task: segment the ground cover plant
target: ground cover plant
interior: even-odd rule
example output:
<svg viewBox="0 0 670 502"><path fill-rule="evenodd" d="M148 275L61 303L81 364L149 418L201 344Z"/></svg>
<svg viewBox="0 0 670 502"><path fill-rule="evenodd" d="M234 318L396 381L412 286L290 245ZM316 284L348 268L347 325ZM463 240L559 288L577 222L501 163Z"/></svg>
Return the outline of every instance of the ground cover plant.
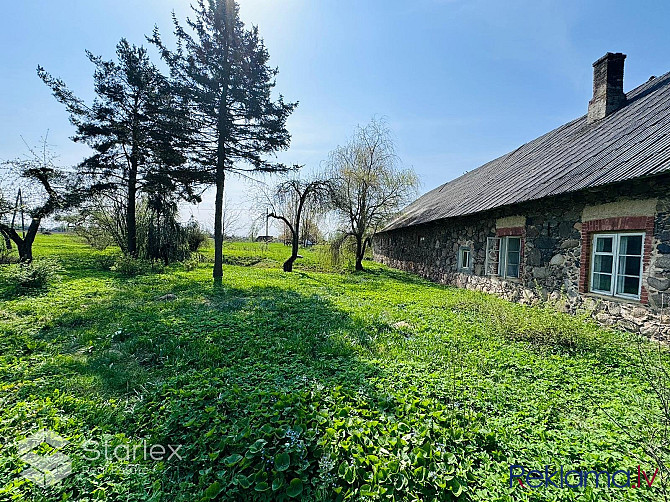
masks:
<svg viewBox="0 0 670 502"><path fill-rule="evenodd" d="M221 287L213 287L207 249L203 261L127 277L114 270L115 250L95 251L68 235L37 236L35 257L60 263L59 280L29 294L3 296L0 317L0 500L86 500L161 501L226 500L466 500L470 501L609 500L663 500L658 479L651 488L536 488L508 483L510 464L598 471L634 470L639 463L650 474L656 466L644 454L649 429L662 425L657 398L638 367L640 355L630 337L545 308L517 306L484 294L440 286L369 262L364 273L346 274L327 272L319 250L303 250L292 275L280 271L287 252L283 245L231 244L224 249L228 257ZM27 465L17 457L16 442L42 427L50 429L70 441L61 451L72 459L72 475L43 490L21 476ZM143 444L178 447L178 456L156 460L143 456Z"/></svg>

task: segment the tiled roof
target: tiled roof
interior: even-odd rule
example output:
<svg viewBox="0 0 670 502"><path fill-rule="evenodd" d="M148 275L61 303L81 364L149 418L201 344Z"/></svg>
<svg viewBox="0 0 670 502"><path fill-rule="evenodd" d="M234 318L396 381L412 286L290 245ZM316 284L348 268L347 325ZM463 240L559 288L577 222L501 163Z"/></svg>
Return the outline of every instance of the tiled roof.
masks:
<svg viewBox="0 0 670 502"><path fill-rule="evenodd" d="M466 215L523 202L670 171L670 72L660 77L652 79L627 94L627 105L596 123L587 124L586 114L534 140L505 155L436 188L420 197L402 211L401 215L389 224L384 230L390 230L442 219Z"/></svg>

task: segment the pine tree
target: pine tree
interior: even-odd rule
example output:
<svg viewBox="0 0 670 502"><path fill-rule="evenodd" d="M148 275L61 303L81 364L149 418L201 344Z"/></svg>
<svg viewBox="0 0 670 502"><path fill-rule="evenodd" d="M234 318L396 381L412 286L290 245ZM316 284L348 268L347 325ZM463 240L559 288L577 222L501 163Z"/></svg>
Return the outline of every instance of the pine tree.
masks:
<svg viewBox="0 0 670 502"><path fill-rule="evenodd" d="M234 0L199 0L193 8L195 15L194 19L187 19L188 32L174 16L175 35L177 39L177 48L173 52L165 46L157 29L149 40L159 48L164 59L170 68L173 79L182 97L190 102L191 133L190 140L192 159L212 173L212 184L216 186L215 207L215 261L213 275L217 283L222 276L223 242L223 208L225 179L227 172L246 176L254 172L285 172L287 167L267 160L267 155L289 147L290 136L285 126L286 120L297 104L284 102L281 96L275 101L271 96L278 70L268 65L269 55L256 27L246 29L239 17L239 8Z"/></svg>
<svg viewBox="0 0 670 502"><path fill-rule="evenodd" d="M124 193L125 251L130 256L137 256L137 236L136 203L141 194L150 195L156 191L165 192L167 187L173 193L187 200L198 200L194 187L198 180L196 171L189 168L180 147L187 125L183 108L169 85L169 81L151 62L145 48L131 45L123 38L116 47L117 61L107 61L87 51L88 58L95 66L94 77L95 99L90 106L71 92L62 80L53 77L40 66L37 74L51 88L56 99L65 105L76 130L73 140L89 145L96 152L77 167L81 180L97 190L115 195L120 191Z"/></svg>

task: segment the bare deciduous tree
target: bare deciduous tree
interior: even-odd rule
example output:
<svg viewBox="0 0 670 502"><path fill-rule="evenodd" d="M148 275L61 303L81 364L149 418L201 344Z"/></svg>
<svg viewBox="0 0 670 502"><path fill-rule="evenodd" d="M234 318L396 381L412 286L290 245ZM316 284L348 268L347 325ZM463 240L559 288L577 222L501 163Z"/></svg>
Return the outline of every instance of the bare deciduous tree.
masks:
<svg viewBox="0 0 670 502"><path fill-rule="evenodd" d="M232 237L238 232L240 231L241 227L240 223L242 210L235 207L227 196L224 197L222 212L222 221L223 235L224 239Z"/></svg>
<svg viewBox="0 0 670 502"><path fill-rule="evenodd" d="M33 148L26 145L29 151L24 157L4 162L2 176L4 192L10 192L21 188L21 196L14 209L20 211L25 211L30 218L30 224L24 234L20 235L5 215L4 221L0 221L0 229L4 235L10 238L17 247L20 260L26 262L32 261L32 246L42 220L74 205L78 202L80 195L74 186L68 186L68 173L56 165L57 156L50 150L46 136L42 140L39 148Z"/></svg>
<svg viewBox="0 0 670 502"><path fill-rule="evenodd" d="M6 216L12 212L12 205L10 201L6 198L4 193L0 189L0 220L4 219ZM2 236L4 243L5 251L9 252L12 248L12 241L8 233L0 225L0 235Z"/></svg>
<svg viewBox="0 0 670 502"><path fill-rule="evenodd" d="M355 270L363 270L362 261L367 248L377 230L391 219L416 193L418 185L418 177L412 169L403 169L397 156L390 132L385 122L379 119L373 119L368 125L358 127L349 142L331 152L327 162L331 203L338 214L340 219L342 233L355 239L356 249Z"/></svg>
<svg viewBox="0 0 670 502"><path fill-rule="evenodd" d="M264 190L261 203L269 209L268 217L276 219L284 223L291 237L291 255L283 265L283 270L290 273L293 268L293 263L300 257L298 253L300 241L300 230L304 214L308 212L313 215L326 206L327 194L327 181L317 178L303 180L296 176L282 181L273 188ZM302 166L295 166L296 169Z"/></svg>

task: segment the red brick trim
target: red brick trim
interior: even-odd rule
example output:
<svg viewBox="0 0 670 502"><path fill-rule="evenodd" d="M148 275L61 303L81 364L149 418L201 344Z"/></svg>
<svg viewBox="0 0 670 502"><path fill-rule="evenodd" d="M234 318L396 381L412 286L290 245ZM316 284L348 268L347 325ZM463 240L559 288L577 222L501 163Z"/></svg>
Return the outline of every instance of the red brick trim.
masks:
<svg viewBox="0 0 670 502"><path fill-rule="evenodd" d="M496 229L496 237L513 236L524 236L525 232L525 227L511 227L509 228L502 228Z"/></svg>
<svg viewBox="0 0 670 502"><path fill-rule="evenodd" d="M581 247L579 291L583 293L588 292L588 284L589 278L592 235L596 233L631 231L636 231L645 232L644 252L643 261L643 274L649 267L654 231L654 217L646 216L637 216L635 217L621 217L587 221L582 224L581 235ZM644 304L648 304L648 291L643 281L641 289L640 301Z"/></svg>

